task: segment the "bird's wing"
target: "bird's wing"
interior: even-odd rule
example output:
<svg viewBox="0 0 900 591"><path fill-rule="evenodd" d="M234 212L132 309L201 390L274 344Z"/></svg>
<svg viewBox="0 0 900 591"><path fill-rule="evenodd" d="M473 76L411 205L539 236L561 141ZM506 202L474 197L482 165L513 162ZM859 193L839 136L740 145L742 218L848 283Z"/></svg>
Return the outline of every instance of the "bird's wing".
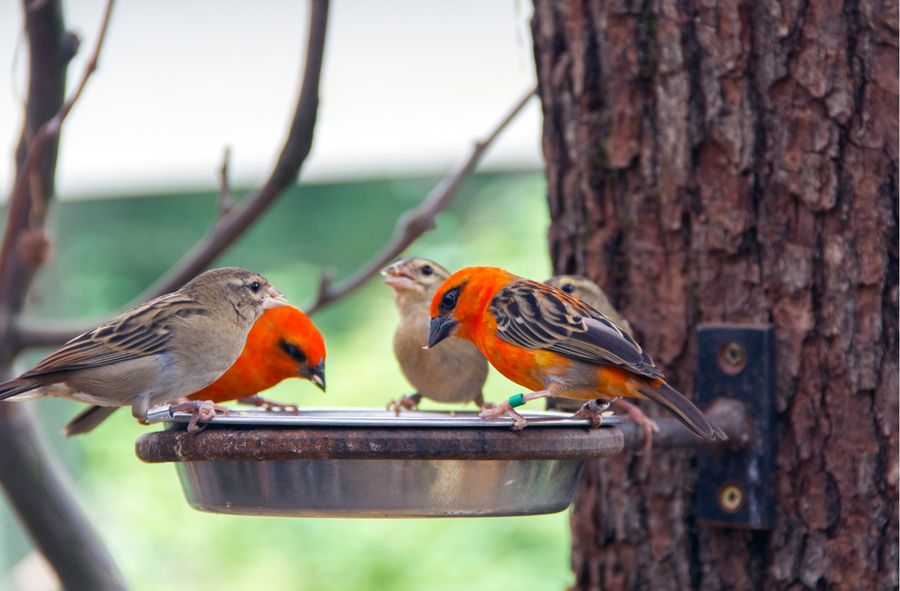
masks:
<svg viewBox="0 0 900 591"><path fill-rule="evenodd" d="M590 363L616 366L649 378L662 377L662 373L631 336L596 309L554 287L528 280L520 279L503 288L491 301L490 310L497 323L499 336L502 340L527 349L552 351L574 360Z"/></svg>
<svg viewBox="0 0 900 591"><path fill-rule="evenodd" d="M209 313L203 306L188 296L177 293L168 294L125 312L93 330L79 335L42 361L33 369L19 376L24 378L89 368L135 359L166 351L172 337L173 320L199 314L204 315Z"/></svg>

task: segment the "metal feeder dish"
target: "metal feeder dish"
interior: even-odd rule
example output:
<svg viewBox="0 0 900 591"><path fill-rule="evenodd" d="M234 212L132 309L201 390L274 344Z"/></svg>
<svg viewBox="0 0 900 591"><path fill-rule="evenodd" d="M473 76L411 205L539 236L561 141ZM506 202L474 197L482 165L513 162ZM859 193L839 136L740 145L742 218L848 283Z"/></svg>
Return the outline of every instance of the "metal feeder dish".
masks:
<svg viewBox="0 0 900 591"><path fill-rule="evenodd" d="M473 413L403 412L399 417L385 410L353 409L305 410L298 414L236 409L228 415L214 418L200 434L185 431L191 415L162 408L150 420L165 420L166 430L143 435L136 443L137 456L145 462L174 462L188 503L197 510L231 514L309 517L459 517L528 515L558 512L569 506L585 460L619 453L623 446L623 431L604 427L620 423L616 417L603 416L601 429L589 429L588 421L553 412L522 413L530 424L521 432L510 431L510 419L483 420Z"/></svg>

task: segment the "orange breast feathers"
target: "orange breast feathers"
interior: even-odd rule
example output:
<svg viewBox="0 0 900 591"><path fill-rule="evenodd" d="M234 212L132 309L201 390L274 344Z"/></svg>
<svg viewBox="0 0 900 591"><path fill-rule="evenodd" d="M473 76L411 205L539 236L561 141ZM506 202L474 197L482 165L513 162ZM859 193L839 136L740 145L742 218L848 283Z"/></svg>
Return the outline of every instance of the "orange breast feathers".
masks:
<svg viewBox="0 0 900 591"><path fill-rule="evenodd" d="M256 322L248 334L244 349L234 364L217 380L202 390L188 397L195 400L211 400L218 403L248 397L268 389L288 378L297 377L311 379L317 375L323 378L324 364L326 353L324 338L309 318L299 309L289 306L266 310Z"/></svg>

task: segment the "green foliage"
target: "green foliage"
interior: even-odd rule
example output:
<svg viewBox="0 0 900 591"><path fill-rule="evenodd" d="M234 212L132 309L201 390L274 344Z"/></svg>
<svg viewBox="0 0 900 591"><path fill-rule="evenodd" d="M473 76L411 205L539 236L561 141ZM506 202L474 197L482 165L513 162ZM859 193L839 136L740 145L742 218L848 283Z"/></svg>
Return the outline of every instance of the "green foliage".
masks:
<svg viewBox="0 0 900 591"><path fill-rule="evenodd" d="M80 495L134 589L328 589L332 590L561 589L570 582L568 515L496 519L380 520L251 518L203 514L189 509L184 500L172 465L144 465L134 456L133 441L147 429L136 424L127 411L119 412L93 435L62 442L57 430L80 406L63 400L36 403L54 444L70 451ZM215 195L209 193L149 196L61 203L53 214L58 256L41 275L31 313L41 317L106 316L135 296L201 236L215 215ZM301 306L313 293L321 268L334 267L338 279L353 271L390 237L396 216L426 193L435 179L404 179L301 186L288 193L219 263L250 267L267 275L291 301ZM438 227L412 248L409 253L432 258L452 269L471 264L496 264L526 276L542 280L550 274L544 235L548 224L542 176L538 173L480 174L467 182L453 207L438 218ZM314 317L328 342L328 393L324 395L309 383L290 379L269 392L271 398L306 406L383 406L390 399L409 392L389 346L396 318L390 290L375 278L363 288ZM492 371L485 397L495 402L521 389Z"/></svg>

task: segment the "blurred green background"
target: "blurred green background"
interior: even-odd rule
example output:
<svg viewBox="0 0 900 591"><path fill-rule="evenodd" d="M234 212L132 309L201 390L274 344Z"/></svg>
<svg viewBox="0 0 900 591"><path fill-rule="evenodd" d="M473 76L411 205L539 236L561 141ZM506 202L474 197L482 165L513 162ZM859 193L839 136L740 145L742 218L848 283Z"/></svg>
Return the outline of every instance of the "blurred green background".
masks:
<svg viewBox="0 0 900 591"><path fill-rule="evenodd" d="M135 590L173 589L173 579L195 589L266 588L439 590L444 589L563 589L571 583L568 514L515 518L412 520L290 519L222 516L195 512L186 505L172 465L144 465L134 456L133 441L146 430L121 411L90 436L64 440L58 429L82 407L61 399L32 403L51 442L72 472L80 498ZM109 317L160 275L202 236L216 215L216 195L210 191L61 202L54 207L50 224L57 250L52 263L41 271L28 312L40 318ZM296 305L309 300L323 268L332 267L338 280L354 270L390 237L397 214L420 200L437 178L403 178L295 186L216 265L241 265L264 273ZM467 180L449 211L439 215L437 226L406 253L430 257L451 269L473 264L498 265L525 276L544 280L550 273L546 244L548 220L543 174L533 171L482 173ZM308 382L289 380L270 391L271 398L307 406L383 406L387 400L409 391L393 357L390 342L397 317L390 290L376 277L356 292L313 317L328 341L327 395ZM13 518L6 513L3 518L2 559L6 571L29 551ZM485 392L488 401L496 401L520 389L492 371ZM36 361L44 351L20 358L20 369ZM424 408L440 408L426 401Z"/></svg>

